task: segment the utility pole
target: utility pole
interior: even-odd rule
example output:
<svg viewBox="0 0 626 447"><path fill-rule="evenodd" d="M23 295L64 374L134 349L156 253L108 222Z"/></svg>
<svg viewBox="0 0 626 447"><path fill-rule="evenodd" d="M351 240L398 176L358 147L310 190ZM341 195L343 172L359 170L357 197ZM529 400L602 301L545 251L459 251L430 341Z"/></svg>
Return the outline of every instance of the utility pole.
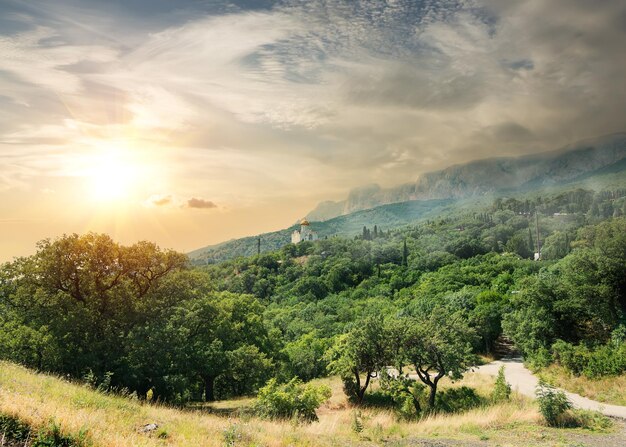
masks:
<svg viewBox="0 0 626 447"><path fill-rule="evenodd" d="M537 249L537 256L538 254L537 260L540 260L541 258L541 253L540 238L538 222L538 211L536 211L536 229Z"/></svg>

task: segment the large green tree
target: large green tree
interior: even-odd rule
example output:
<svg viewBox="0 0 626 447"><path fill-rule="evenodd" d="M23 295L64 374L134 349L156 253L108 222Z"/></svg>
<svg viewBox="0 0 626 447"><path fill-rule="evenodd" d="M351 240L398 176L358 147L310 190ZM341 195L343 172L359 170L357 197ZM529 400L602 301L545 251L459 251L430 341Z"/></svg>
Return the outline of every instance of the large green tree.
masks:
<svg viewBox="0 0 626 447"><path fill-rule="evenodd" d="M477 363L477 359L472 350L472 345L475 338L475 331L469 327L466 317L460 312L452 314L446 309L442 307L437 307L427 316L407 319L406 324L407 328L403 342L402 360L408 361L415 369L417 376L429 389L429 408L434 410L438 384L441 379L446 376L454 380L460 379L467 370Z"/></svg>

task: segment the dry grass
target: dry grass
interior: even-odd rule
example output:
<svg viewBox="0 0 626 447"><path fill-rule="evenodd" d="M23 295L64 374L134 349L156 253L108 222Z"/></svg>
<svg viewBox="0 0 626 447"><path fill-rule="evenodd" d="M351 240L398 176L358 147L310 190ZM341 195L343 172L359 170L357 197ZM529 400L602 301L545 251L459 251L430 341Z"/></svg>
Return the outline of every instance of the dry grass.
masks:
<svg viewBox="0 0 626 447"><path fill-rule="evenodd" d="M618 405L626 405L626 375L615 377L609 377L593 380L587 378L583 376L576 377L561 366L553 365L540 371L540 376L546 379L549 383L585 397L602 402Z"/></svg>
<svg viewBox="0 0 626 447"><path fill-rule="evenodd" d="M51 376L35 373L10 363L0 362L0 413L14 415L36 428L55 420L66 434L74 434L85 428L95 447L148 446L222 446L226 445L279 447L288 446L325 447L379 444L383 441L394 441L394 445L410 444L412 438L440 438L474 440L489 439L502 445L518 446L539 443L543 445L557 445L567 431L557 431L541 426L539 414L533 402L518 396L505 404L475 409L459 415L436 415L417 422L401 422L389 411L369 408L360 410L364 430L359 434L352 432L351 425L355 411L346 400L339 380L335 378L317 380L331 386L333 393L332 399L319 410L319 422L307 425L295 425L289 422L271 422L248 417L222 417L199 410L182 411L161 406L147 405L125 398L102 394ZM469 373L462 384L476 388L481 395L489 394L493 382L493 378ZM158 423L165 439L138 433L137 428L152 421ZM250 400L239 399L216 404L215 409L239 408L250 404ZM442 387L460 385L443 382ZM234 440L233 444L226 444L227 439Z"/></svg>

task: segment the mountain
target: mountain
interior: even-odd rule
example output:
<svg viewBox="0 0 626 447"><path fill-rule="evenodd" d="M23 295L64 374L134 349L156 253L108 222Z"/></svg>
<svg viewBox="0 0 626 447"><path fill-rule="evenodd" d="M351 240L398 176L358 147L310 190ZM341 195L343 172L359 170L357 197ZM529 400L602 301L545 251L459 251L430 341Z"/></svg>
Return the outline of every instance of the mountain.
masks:
<svg viewBox="0 0 626 447"><path fill-rule="evenodd" d="M577 179L600 169L606 168L626 158L626 133L618 133L572 144L556 151L513 158L490 158L452 166L439 171L427 173L419 177L417 181L386 189L374 184L352 190L345 200L334 202L330 201L322 202L305 217L312 221L320 221L385 204L414 200L447 199L456 199L480 196L486 193L506 193L512 191L528 190L544 186L554 185Z"/></svg>
<svg viewBox="0 0 626 447"><path fill-rule="evenodd" d="M341 236L352 237L362 231L363 225L371 228L375 225L384 231L414 222L436 216L453 206L455 200L445 199L437 200L420 200L389 204L340 216L321 222L311 222L312 229L317 232L320 238L335 236ZM232 240L212 246L202 248L188 253L189 258L195 263L213 263L240 256L250 256L256 254L258 237L261 237L261 250L264 252L278 249L288 243L292 232L299 226L295 225L288 228L274 232Z"/></svg>
<svg viewBox="0 0 626 447"><path fill-rule="evenodd" d="M484 207L497 196L520 197L530 194L537 195L560 192L581 188L595 190L626 188L626 134L618 134L570 146L558 151L537 155L515 158L497 158L477 161L462 165L457 165L422 176L415 184L406 184L395 188L383 189L376 185L370 185L353 190L344 202L323 202L306 217L320 237L341 236L352 237L361 232L364 225L371 229L374 225L385 231L450 213L459 213ZM261 252L277 249L290 242L290 235L297 225L269 233L237 239L206 247L187 253L192 261L198 264L218 262L240 256L256 255L258 238L261 237Z"/></svg>

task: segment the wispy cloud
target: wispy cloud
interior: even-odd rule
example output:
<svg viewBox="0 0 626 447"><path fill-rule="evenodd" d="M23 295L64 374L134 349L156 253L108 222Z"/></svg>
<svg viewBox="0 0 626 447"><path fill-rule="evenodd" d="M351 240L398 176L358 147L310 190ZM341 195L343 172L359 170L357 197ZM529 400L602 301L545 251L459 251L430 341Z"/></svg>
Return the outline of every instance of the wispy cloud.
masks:
<svg viewBox="0 0 626 447"><path fill-rule="evenodd" d="M625 120L626 35L623 27L626 5L620 0L607 0L594 9L581 0L499 2L494 0L348 1L325 2L289 0L264 3L253 11L247 2L213 2L200 10L196 2L183 2L170 11L165 3L138 2L128 11L107 6L80 8L66 1L18 11L19 31L0 34L0 87L5 97L0 115L0 156L12 153L11 168L1 170L0 183L15 185L37 174L42 167L17 146L71 151L89 138L128 137L177 150L175 159L181 169L195 174L180 177L178 196L191 197L203 169L211 173L205 190L199 192L222 202L228 194L248 198L281 194L332 193L361 183L363 178L388 184L415 178L419 173L454 163L492 155L517 154L550 149L577 139L622 130ZM228 183L237 184L237 192L229 193ZM153 7L157 12L141 21Z"/></svg>
<svg viewBox="0 0 626 447"><path fill-rule="evenodd" d="M160 207L169 205L173 203L173 199L171 195L152 195L144 202L148 206L153 206Z"/></svg>

